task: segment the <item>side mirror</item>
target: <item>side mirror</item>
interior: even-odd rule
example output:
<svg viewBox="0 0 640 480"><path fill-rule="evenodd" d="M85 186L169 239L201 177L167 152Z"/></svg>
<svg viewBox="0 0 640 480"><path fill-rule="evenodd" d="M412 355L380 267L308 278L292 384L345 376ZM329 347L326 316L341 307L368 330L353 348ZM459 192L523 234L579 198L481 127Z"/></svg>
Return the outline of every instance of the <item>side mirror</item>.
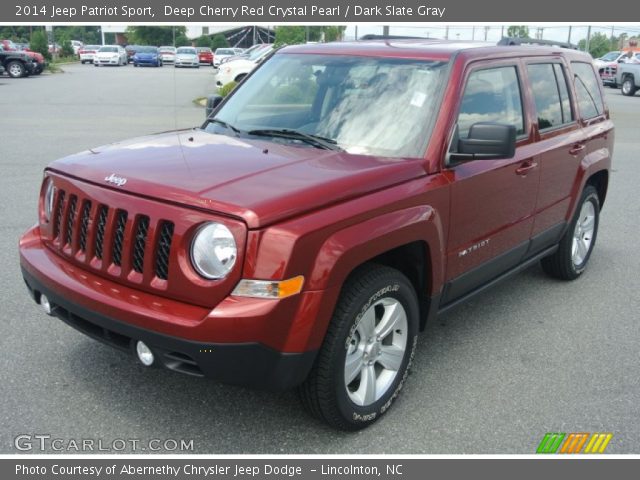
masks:
<svg viewBox="0 0 640 480"><path fill-rule="evenodd" d="M207 97L206 108L206 118L210 118L209 117L221 102L224 98L220 95L214 94L216 95L210 95Z"/></svg>
<svg viewBox="0 0 640 480"><path fill-rule="evenodd" d="M452 153L452 157L458 160L478 160L483 159L487 160L512 158L515 154L516 134L516 129L514 125L503 124L484 122L480 122L472 125L469 130L467 138L458 140L458 148L456 153Z"/></svg>

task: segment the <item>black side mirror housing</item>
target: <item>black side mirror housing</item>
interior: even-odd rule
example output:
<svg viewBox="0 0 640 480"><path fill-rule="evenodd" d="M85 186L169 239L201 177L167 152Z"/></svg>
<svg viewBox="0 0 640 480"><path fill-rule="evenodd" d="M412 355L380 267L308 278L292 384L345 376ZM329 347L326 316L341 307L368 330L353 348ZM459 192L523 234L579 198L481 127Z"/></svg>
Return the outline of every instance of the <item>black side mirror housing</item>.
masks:
<svg viewBox="0 0 640 480"><path fill-rule="evenodd" d="M451 154L457 160L483 160L504 159L513 158L515 154L516 134L516 129L514 125L503 124L488 122L479 122L472 125L469 130L467 138L462 138L458 140L458 145L457 152Z"/></svg>
<svg viewBox="0 0 640 480"><path fill-rule="evenodd" d="M221 102L224 98L220 95L214 94L215 95L210 95L207 97L206 108L206 118L210 118L209 117Z"/></svg>

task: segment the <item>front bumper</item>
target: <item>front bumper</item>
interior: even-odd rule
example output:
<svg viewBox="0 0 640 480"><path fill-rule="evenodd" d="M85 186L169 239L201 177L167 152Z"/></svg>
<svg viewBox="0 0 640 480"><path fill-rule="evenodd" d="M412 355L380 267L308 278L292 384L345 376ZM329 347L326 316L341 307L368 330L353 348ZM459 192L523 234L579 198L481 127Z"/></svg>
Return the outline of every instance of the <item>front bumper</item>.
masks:
<svg viewBox="0 0 640 480"><path fill-rule="evenodd" d="M288 335L277 331L276 323L286 327L285 331L300 333L300 327L291 326L292 319L283 319L282 316L295 315L298 310L312 314L322 303L317 291L289 298L296 303L287 305L286 299L281 302L257 302L253 299L246 299L246 305L240 305L244 300L230 298L212 311L149 294L120 285L73 266L43 246L36 227L24 235L20 243L20 258L23 277L33 299L38 303L42 294L46 295L54 309L54 315L86 335L124 351L134 353L135 343L140 340L146 343L155 354L157 365L182 373L216 379L222 382L272 390L285 390L300 384L306 377L315 359L316 348L293 351L284 347L282 351L258 339L262 334L279 337ZM303 318L303 324L309 324L309 318ZM263 306L270 303L269 309L265 311Z"/></svg>

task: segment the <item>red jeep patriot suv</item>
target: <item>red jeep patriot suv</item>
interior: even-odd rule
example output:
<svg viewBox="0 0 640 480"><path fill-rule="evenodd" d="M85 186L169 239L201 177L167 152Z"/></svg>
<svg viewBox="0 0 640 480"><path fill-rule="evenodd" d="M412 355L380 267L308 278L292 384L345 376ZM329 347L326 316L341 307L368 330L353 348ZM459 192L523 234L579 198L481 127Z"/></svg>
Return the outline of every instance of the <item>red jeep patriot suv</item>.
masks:
<svg viewBox="0 0 640 480"><path fill-rule="evenodd" d="M597 75L588 55L559 47L478 45L427 40L364 41L282 48L259 66L227 98L212 97L209 116L201 128L168 132L96 148L55 161L45 171L39 205L39 221L20 240L20 261L29 292L45 311L95 339L134 354L144 364L232 383L275 389L298 387L304 404L313 414L340 429L358 429L370 424L387 411L404 384L416 349L417 335L427 321L473 295L539 261L551 276L572 281L583 273L595 245L600 211L606 197L614 134Z"/></svg>

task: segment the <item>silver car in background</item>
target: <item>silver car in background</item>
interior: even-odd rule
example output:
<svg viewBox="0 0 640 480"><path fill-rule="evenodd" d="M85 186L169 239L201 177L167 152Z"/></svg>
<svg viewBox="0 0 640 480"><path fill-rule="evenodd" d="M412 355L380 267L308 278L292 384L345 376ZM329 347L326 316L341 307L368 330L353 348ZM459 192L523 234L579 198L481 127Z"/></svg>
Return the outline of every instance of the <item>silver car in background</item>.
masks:
<svg viewBox="0 0 640 480"><path fill-rule="evenodd" d="M174 65L176 68L181 67L191 67L200 68L199 59L196 48L192 47L179 47L176 52L175 63Z"/></svg>

